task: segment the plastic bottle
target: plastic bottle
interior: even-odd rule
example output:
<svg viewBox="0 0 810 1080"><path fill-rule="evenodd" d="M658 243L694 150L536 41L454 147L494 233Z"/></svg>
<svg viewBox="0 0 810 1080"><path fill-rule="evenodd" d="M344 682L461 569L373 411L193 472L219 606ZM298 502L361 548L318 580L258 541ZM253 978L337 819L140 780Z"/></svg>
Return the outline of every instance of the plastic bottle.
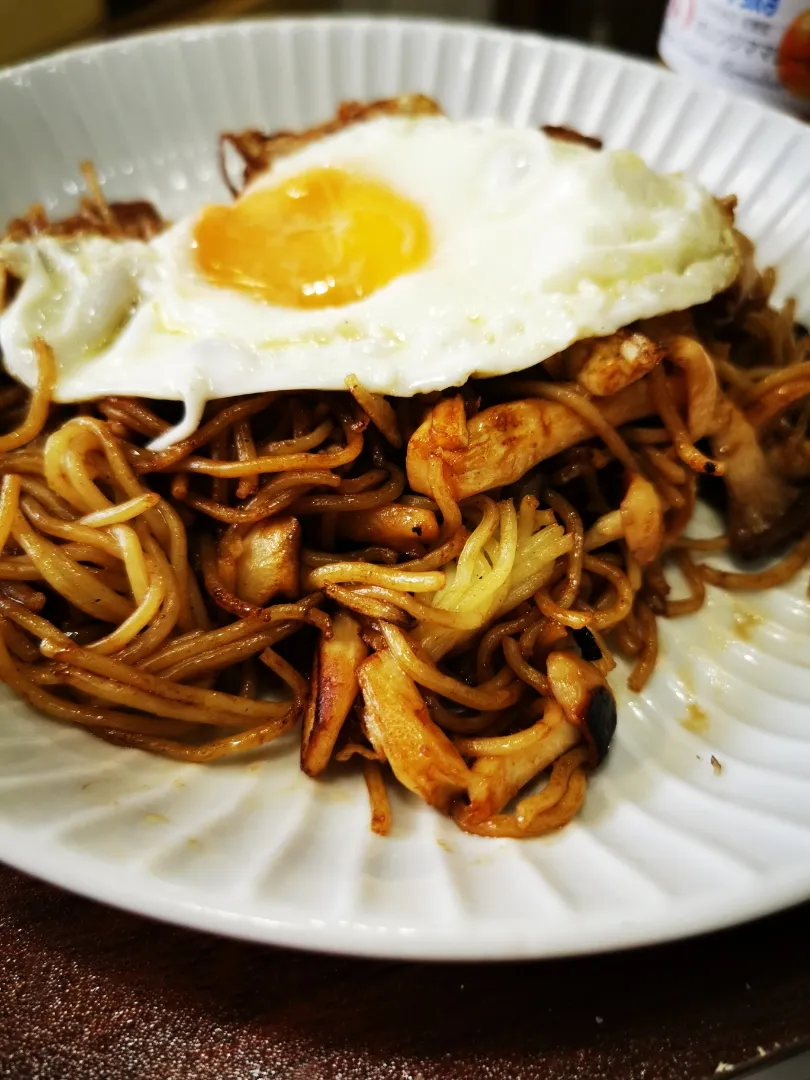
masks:
<svg viewBox="0 0 810 1080"><path fill-rule="evenodd" d="M659 44L661 59L673 70L762 100L810 118L810 6L807 0L669 0Z"/></svg>

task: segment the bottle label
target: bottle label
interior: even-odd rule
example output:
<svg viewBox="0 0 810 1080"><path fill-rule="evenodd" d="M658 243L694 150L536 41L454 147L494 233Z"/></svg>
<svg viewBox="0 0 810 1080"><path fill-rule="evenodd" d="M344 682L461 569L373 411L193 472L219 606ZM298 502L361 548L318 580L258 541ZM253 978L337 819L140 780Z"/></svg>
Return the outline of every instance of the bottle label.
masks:
<svg viewBox="0 0 810 1080"><path fill-rule="evenodd" d="M801 114L810 115L810 7L807 0L670 0L659 44L659 52L665 63L675 71L718 84Z"/></svg>

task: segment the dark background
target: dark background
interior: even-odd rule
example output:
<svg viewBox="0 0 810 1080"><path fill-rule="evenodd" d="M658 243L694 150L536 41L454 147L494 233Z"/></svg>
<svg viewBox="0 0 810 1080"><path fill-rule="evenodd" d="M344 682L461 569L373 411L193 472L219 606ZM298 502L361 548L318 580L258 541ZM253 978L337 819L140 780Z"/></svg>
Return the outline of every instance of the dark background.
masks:
<svg viewBox="0 0 810 1080"><path fill-rule="evenodd" d="M479 0L0 0L0 64L21 60L71 44L175 24L269 14L304 13L331 11L365 11L382 14L406 13L427 16L447 16L476 20L487 18L506 26L535 29L608 46L627 52L653 57L666 0Z"/></svg>
<svg viewBox="0 0 810 1080"><path fill-rule="evenodd" d="M504 25L533 29L605 45L623 51L649 56L655 55L658 36L666 5L665 0L554 0L498 0L495 13L496 20Z"/></svg>
<svg viewBox="0 0 810 1080"><path fill-rule="evenodd" d="M606 956L528 964L412 964L309 955L239 943L152 923L66 894L0 867L0 1076L7 1080L711 1080L738 1080L764 1055L777 1059L810 1036L810 907L805 906L747 927L662 947ZM797 1066L778 1080L809 1080L810 1065ZM720 1064L739 1069L717 1073Z"/></svg>

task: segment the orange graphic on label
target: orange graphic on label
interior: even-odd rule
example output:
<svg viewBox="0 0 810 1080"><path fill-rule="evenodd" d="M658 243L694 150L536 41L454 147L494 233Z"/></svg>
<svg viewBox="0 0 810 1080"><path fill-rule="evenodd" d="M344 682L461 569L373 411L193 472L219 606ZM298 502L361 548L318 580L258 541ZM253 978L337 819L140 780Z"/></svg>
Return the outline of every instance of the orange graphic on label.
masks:
<svg viewBox="0 0 810 1080"><path fill-rule="evenodd" d="M810 7L790 24L780 43L777 62L778 75L781 83L789 92L797 97L810 100Z"/></svg>

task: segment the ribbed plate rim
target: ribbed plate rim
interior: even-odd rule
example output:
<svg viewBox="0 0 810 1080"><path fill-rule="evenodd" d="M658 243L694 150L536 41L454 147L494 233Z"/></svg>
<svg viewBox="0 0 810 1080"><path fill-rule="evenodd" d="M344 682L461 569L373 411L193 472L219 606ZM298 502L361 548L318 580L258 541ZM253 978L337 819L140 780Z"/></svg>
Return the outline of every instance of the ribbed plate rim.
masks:
<svg viewBox="0 0 810 1080"><path fill-rule="evenodd" d="M718 929L780 910L810 897L810 863L794 872L773 874L766 897L759 888L742 895L710 894L681 903L676 919L668 908L626 920L575 914L555 941L538 934L535 924L526 919L512 921L506 934L494 920L476 922L476 932L448 935L447 927L401 927L369 925L357 920L327 922L305 918L275 918L249 914L190 897L189 889L161 881L152 893L134 893L138 870L117 865L113 874L99 858L62 847L57 839L0 822L0 852L7 864L83 896L138 914L193 928L257 942L328 952L384 958L431 960L507 960L576 955L655 944ZM650 72L669 85L692 85L650 62L573 42L468 22L406 17L343 16L265 18L154 31L66 50L0 71L0 82L23 79L62 62L87 61L134 50L153 42L190 43L232 34L248 35L269 25L290 31L307 26L326 30L339 25L397 31L405 26L433 31L450 31L498 41L544 42L559 53L574 57L604 56L619 60L626 69ZM724 90L699 88L701 99L742 107L761 118L775 117L783 127L791 126L810 145L810 133L804 124L765 105L750 102Z"/></svg>

